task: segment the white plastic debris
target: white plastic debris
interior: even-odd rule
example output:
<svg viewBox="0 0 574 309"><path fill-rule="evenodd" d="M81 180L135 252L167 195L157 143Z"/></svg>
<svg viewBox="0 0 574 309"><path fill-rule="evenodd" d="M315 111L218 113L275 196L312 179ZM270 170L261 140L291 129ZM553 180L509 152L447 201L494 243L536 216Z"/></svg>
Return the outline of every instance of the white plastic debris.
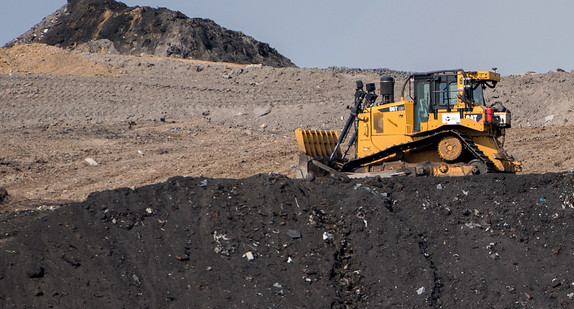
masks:
<svg viewBox="0 0 574 309"><path fill-rule="evenodd" d="M291 257L288 257L287 262L288 263L292 263L293 261Z"/></svg>
<svg viewBox="0 0 574 309"><path fill-rule="evenodd" d="M436 186L437 190L439 190L443 189L443 188L441 184L439 184Z"/></svg>
<svg viewBox="0 0 574 309"><path fill-rule="evenodd" d="M230 239L225 235L227 234L218 234L218 232L216 231L213 232L213 237L215 241L219 243L222 240L228 241Z"/></svg>
<svg viewBox="0 0 574 309"><path fill-rule="evenodd" d="M334 236L333 234L326 232L324 232L323 235L323 240L325 241L329 241L333 240Z"/></svg>
<svg viewBox="0 0 574 309"><path fill-rule="evenodd" d="M151 208L146 208L146 212L149 214L152 214L153 213L153 209Z"/></svg>
<svg viewBox="0 0 574 309"><path fill-rule="evenodd" d="M92 158L86 158L85 161L87 163L91 166L96 166L99 164Z"/></svg>
<svg viewBox="0 0 574 309"><path fill-rule="evenodd" d="M252 252L250 251L246 252L243 256L245 258L249 261L250 261L254 260L254 256Z"/></svg>
<svg viewBox="0 0 574 309"><path fill-rule="evenodd" d="M253 68L262 68L263 65L261 64L250 64L245 66L246 69Z"/></svg>
<svg viewBox="0 0 574 309"><path fill-rule="evenodd" d="M288 230L287 233L287 235L293 239L296 239L301 238L301 233L297 230Z"/></svg>
<svg viewBox="0 0 574 309"><path fill-rule="evenodd" d="M425 292L425 287L420 287L422 288L417 289L417 294L420 295L424 294Z"/></svg>

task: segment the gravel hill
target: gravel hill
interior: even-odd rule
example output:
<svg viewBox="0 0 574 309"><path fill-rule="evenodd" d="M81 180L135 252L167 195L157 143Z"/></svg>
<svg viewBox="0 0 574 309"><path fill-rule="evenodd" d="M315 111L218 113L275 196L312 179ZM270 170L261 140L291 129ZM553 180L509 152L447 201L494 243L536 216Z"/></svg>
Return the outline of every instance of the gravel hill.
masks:
<svg viewBox="0 0 574 309"><path fill-rule="evenodd" d="M210 19L190 18L181 13L164 8L138 7L129 7L121 2L110 0L69 0L68 3L18 38L8 43L7 47L24 43L43 43L65 48L70 48L95 52L101 51L133 55L147 54L166 57L187 58L202 60L232 62L246 64L262 64L279 67L290 67L294 65L289 59L281 55L267 44L258 41L239 32L229 30L221 27Z"/></svg>

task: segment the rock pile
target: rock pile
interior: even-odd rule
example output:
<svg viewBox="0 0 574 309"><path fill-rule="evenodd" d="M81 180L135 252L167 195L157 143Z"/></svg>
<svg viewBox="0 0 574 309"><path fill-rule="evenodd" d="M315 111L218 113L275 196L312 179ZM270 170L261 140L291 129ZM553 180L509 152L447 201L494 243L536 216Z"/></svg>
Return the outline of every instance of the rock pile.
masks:
<svg viewBox="0 0 574 309"><path fill-rule="evenodd" d="M38 24L18 38L8 43L7 47L20 43L42 43L67 48L76 48L89 51L135 55L142 54L223 62L263 64L276 67L292 67L296 65L265 43L260 42L239 32L228 30L219 26L212 20L197 18L189 18L181 13L162 8L156 9L148 7L128 7L123 3L112 0L68 0L67 4L57 11L45 18Z"/></svg>

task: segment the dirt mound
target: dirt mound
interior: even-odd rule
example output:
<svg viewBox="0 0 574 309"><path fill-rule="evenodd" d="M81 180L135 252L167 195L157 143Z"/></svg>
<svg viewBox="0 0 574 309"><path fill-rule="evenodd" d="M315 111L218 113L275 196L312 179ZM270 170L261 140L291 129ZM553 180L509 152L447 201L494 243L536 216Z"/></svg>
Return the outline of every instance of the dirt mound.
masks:
<svg viewBox="0 0 574 309"><path fill-rule="evenodd" d="M78 48L82 50L95 50L105 52L138 55L143 53L151 55L246 64L262 64L278 67L288 67L295 66L292 62L265 43L259 42L239 32L228 30L207 19L189 18L180 12L176 12L163 8L156 9L149 7L129 7L122 3L111 0L69 0L67 4L24 34L6 45L11 46L17 43L42 43L67 48Z"/></svg>
<svg viewBox="0 0 574 309"><path fill-rule="evenodd" d="M572 125L572 121L574 106L574 99L573 95L574 83L574 74L571 72L558 71L556 72L549 72L542 74L531 73L527 74L503 77L499 85L494 90L489 91L491 98L491 102L499 101L511 109L513 118L513 126L518 127L540 127L547 126L554 127Z"/></svg>
<svg viewBox="0 0 574 309"><path fill-rule="evenodd" d="M90 60L76 53L65 51L59 48L42 44L24 44L14 46L11 48L0 48L0 73L44 73L64 75L91 76L112 76L117 75L121 72L106 64Z"/></svg>
<svg viewBox="0 0 574 309"><path fill-rule="evenodd" d="M261 175L239 180L175 177L164 183L144 187L93 193L85 202L58 209L10 239L4 239L0 253L0 301L3 307L93 306L98 307L162 307L255 308L268 307L299 308L309 306L321 308L378 308L394 306L421 307L552 307L567 306L574 302L574 276L569 267L573 253L574 174L516 175L488 175L469 178L416 178L372 179L360 182L323 178L313 182L292 180L283 176Z"/></svg>

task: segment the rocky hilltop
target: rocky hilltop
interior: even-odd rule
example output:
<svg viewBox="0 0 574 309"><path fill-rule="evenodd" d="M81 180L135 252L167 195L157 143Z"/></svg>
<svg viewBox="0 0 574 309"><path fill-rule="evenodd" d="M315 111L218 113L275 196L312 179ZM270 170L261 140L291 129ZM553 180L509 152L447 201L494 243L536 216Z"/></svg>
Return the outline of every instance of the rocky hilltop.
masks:
<svg viewBox="0 0 574 309"><path fill-rule="evenodd" d="M18 43L43 43L60 47L79 49L95 52L117 53L132 55L147 54L162 56L244 64L259 63L275 67L295 67L292 62L265 43L260 42L240 32L228 30L208 19L190 18L180 12L174 11L164 8L138 7L129 7L123 3L112 0L68 0L67 4L43 20L18 38L8 43L5 47L10 47Z"/></svg>

